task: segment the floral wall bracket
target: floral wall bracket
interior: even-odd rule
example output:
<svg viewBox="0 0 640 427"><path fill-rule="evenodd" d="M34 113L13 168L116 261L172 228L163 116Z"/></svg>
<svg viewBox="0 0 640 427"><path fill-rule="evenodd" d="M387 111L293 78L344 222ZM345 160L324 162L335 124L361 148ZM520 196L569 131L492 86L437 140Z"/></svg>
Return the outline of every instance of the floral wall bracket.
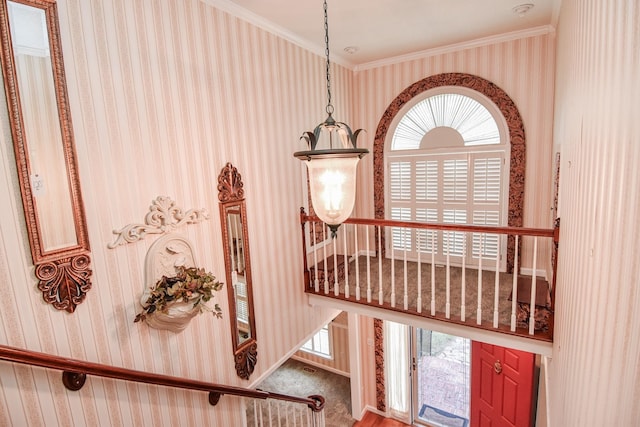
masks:
<svg viewBox="0 0 640 427"><path fill-rule="evenodd" d="M162 234L170 232L185 224L195 224L203 221L209 219L209 215L206 209L191 209L185 212L169 197L165 196L158 196L152 203L148 212L145 217L144 224L129 224L119 230L112 230L117 236L113 243L108 244L108 248L112 249L120 245L128 243L132 243L142 239L148 234Z"/></svg>

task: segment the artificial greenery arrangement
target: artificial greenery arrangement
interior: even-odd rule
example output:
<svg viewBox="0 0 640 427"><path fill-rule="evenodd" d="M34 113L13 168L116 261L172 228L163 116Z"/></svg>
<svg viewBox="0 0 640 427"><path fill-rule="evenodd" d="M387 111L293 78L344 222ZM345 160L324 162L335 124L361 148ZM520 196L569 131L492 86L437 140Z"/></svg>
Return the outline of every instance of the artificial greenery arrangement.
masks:
<svg viewBox="0 0 640 427"><path fill-rule="evenodd" d="M212 310L206 303L213 297L213 291L219 291L224 284L216 280L215 276L201 268L178 266L176 269L176 276L169 277L163 276L150 291L150 295L146 302L142 311L135 317L134 322L144 321L150 315L157 312L166 313L171 303L176 302L193 303L193 310L199 310L199 312L210 311L218 318L222 318L222 311L217 303Z"/></svg>

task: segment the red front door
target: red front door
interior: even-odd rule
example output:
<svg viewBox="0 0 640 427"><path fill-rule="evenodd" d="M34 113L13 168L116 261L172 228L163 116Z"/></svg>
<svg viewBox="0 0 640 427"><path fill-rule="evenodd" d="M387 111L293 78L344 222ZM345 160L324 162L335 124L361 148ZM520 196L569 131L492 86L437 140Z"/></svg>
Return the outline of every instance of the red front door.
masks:
<svg viewBox="0 0 640 427"><path fill-rule="evenodd" d="M473 341L472 345L471 382L471 427L529 427L531 423L534 367L534 354Z"/></svg>

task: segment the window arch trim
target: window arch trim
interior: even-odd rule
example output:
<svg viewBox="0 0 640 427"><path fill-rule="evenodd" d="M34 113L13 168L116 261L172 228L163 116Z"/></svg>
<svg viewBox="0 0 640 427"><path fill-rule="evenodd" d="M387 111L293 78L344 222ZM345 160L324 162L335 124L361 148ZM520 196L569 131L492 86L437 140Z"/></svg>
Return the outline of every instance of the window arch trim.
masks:
<svg viewBox="0 0 640 427"><path fill-rule="evenodd" d="M384 168L385 140L393 120L406 104L410 102L418 95L425 91L443 86L460 86L474 90L486 96L497 106L506 122L509 133L510 148L510 166L508 199L508 213L507 222L508 226L522 227L525 174L525 133L522 118L513 100L500 88L492 82L474 75L463 73L443 73L428 77L412 84L400 93L391 103L384 113L377 127L374 142L373 154L374 170L374 214L376 219L384 219L385 213L385 177ZM507 245L507 271L512 271L514 254L515 239L510 235Z"/></svg>

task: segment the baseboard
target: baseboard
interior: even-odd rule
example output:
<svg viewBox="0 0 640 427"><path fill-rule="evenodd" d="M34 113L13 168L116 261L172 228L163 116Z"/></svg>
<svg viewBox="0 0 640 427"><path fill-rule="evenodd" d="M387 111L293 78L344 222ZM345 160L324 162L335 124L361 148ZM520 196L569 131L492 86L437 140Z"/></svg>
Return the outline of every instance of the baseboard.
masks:
<svg viewBox="0 0 640 427"><path fill-rule="evenodd" d="M521 268L520 270L520 274L522 275L529 276L533 276L533 269L529 268ZM536 269L536 277L541 277L548 281L546 270L538 269Z"/></svg>
<svg viewBox="0 0 640 427"><path fill-rule="evenodd" d="M357 255L358 257L363 256L376 257L377 252L375 250L371 250L367 251L365 250L361 250L357 252ZM353 262L355 260L356 256L354 254L349 260L349 262Z"/></svg>
<svg viewBox="0 0 640 427"><path fill-rule="evenodd" d="M381 416L383 417L387 417L387 413L378 410L378 409L373 407L369 405L366 405L363 409L362 413L360 414L360 418L357 419L361 420L367 412L371 412Z"/></svg>
<svg viewBox="0 0 640 427"><path fill-rule="evenodd" d="M342 371L337 369L299 356L295 354L290 358L301 362L326 371L339 375L350 378L350 373Z"/></svg>

